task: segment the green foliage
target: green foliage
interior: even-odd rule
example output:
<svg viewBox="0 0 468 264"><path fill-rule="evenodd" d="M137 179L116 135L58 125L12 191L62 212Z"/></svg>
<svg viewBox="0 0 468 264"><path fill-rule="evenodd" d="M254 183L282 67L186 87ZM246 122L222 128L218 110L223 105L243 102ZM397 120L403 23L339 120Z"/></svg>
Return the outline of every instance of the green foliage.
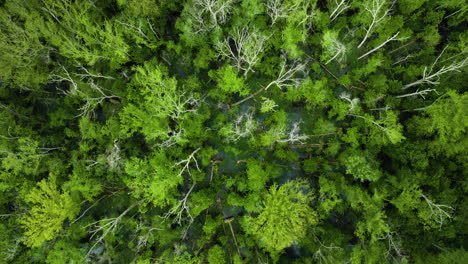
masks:
<svg viewBox="0 0 468 264"><path fill-rule="evenodd" d="M225 263L225 254L223 250L219 245L214 245L216 246L211 247L208 252L208 258L207 256L208 262L210 264L221 264Z"/></svg>
<svg viewBox="0 0 468 264"><path fill-rule="evenodd" d="M172 163L165 155L162 151L158 153L154 153L154 156L149 160L142 160L137 158L133 158L126 162L125 167L125 172L130 176L125 180L130 188L136 191L132 194L137 198L144 199L145 201L150 202L156 206L163 206L167 205L173 200L176 193L175 191L180 183L183 181L183 177L178 176L172 166L166 166Z"/></svg>
<svg viewBox="0 0 468 264"><path fill-rule="evenodd" d="M218 87L225 93L230 94L236 93L243 96L248 95L249 91L243 79L238 76L238 71L233 67L229 65L225 65L225 66L221 68L215 72L213 71L209 73L210 77L214 79L218 83ZM225 99L225 96L220 97Z"/></svg>
<svg viewBox="0 0 468 264"><path fill-rule="evenodd" d="M48 180L43 180L38 183L38 187L31 190L25 197L25 201L33 205L28 214L20 219L20 222L26 230L25 235L27 236L24 242L28 247L38 247L44 242L55 238L62 229L63 222L67 219L72 220L79 211L79 207L72 199L68 192L61 193L57 188L55 177L51 176Z"/></svg>
<svg viewBox="0 0 468 264"><path fill-rule="evenodd" d="M246 227L249 233L257 237L260 245L267 251L274 255L279 253L285 248L305 237L307 226L317 224L317 215L308 204L312 197L310 192L302 189L305 183L304 181L291 181L279 187L276 185L271 186L268 193L265 196L262 211L257 217L248 217L246 220Z"/></svg>
<svg viewBox="0 0 468 264"><path fill-rule="evenodd" d="M114 0L92 1L48 0L35 1L1 0L0 5L0 237L0 263L398 263L457 263L466 259L467 193L467 98L467 9L463 0L336 0L322 1L298 0Z"/></svg>

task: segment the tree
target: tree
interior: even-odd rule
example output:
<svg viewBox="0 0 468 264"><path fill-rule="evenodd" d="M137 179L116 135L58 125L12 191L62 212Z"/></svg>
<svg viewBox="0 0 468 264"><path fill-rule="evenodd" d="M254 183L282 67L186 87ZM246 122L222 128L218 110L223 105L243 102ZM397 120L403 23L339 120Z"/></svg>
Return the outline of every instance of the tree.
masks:
<svg viewBox="0 0 468 264"><path fill-rule="evenodd" d="M232 11L234 0L193 0L190 7L191 18L193 22L195 28L195 32L198 33L212 30L212 29L225 23Z"/></svg>
<svg viewBox="0 0 468 264"><path fill-rule="evenodd" d="M68 192L61 193L57 188L55 176L51 176L48 180L43 180L38 183L36 188L32 189L25 197L26 202L33 204L33 206L27 215L21 218L20 222L26 230L25 234L27 236L24 242L28 247L38 247L42 245L42 243L55 238L58 233L62 230L62 225L66 219L71 220L75 217L79 210L79 206L72 200L72 198Z"/></svg>
<svg viewBox="0 0 468 264"><path fill-rule="evenodd" d="M245 227L247 232L255 236L258 240L260 246L273 255L277 255L285 248L291 246L291 244L298 241L304 237L307 226L316 224L317 216L315 212L309 205L312 197L310 192L303 189L308 187L306 182L302 180L295 180L287 183L279 187L276 185L271 186L267 194L265 195L261 213L256 217L247 217Z"/></svg>
<svg viewBox="0 0 468 264"><path fill-rule="evenodd" d="M322 56L322 60L326 60L325 64L327 64L336 59L338 62L343 63L346 57L346 46L337 39L338 35L338 33L333 31L327 31L324 33L322 45L324 47L325 51Z"/></svg>
<svg viewBox="0 0 468 264"><path fill-rule="evenodd" d="M218 42L216 46L220 56L228 58L232 60L234 65L239 71L243 71L245 77L250 71L254 72L253 68L257 63L261 57L261 55L264 51L264 47L268 38L268 37L259 32L256 28L251 29L244 27L235 29L231 36L225 38L223 42ZM232 48L231 42L234 44Z"/></svg>
<svg viewBox="0 0 468 264"><path fill-rule="evenodd" d="M390 9L385 9L386 1L387 0L368 0L364 5L364 9L370 14L370 18L372 19L370 24L365 30L366 33L363 39L358 46L358 48L362 48L361 47L366 41L371 34L377 26L379 26L382 22L388 15L390 11Z"/></svg>
<svg viewBox="0 0 468 264"><path fill-rule="evenodd" d="M433 72L435 66L444 52L447 47L444 48L444 49L435 60L428 70L427 66L424 67L423 76L418 80L403 86L402 91L411 87L423 84L435 85L439 84L439 80L441 76L447 73L452 72L460 72L462 68L468 65L468 57L458 62L454 62L447 66L442 66L437 72Z"/></svg>

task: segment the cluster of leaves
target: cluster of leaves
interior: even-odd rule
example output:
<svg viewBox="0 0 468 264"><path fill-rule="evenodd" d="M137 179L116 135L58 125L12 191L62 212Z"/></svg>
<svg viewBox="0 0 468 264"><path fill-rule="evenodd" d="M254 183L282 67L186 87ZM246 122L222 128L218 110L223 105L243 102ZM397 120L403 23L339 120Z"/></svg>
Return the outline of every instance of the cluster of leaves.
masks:
<svg viewBox="0 0 468 264"><path fill-rule="evenodd" d="M467 86L468 81L467 8L463 0L186 0L104 0L100 1L44 0L39 1L0 0L0 213L0 263L427 263L464 263L468 258L466 243L468 147Z"/></svg>

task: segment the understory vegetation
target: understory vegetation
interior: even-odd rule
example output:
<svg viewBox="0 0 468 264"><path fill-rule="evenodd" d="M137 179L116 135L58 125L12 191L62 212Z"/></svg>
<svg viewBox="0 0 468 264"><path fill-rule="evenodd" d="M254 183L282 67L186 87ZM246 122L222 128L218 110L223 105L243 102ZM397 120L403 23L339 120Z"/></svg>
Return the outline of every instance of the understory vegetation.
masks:
<svg viewBox="0 0 468 264"><path fill-rule="evenodd" d="M468 188L467 89L468 50L467 3L460 0L37 0L0 0L0 263L210 263L324 263L399 263L444 264L467 263Z"/></svg>

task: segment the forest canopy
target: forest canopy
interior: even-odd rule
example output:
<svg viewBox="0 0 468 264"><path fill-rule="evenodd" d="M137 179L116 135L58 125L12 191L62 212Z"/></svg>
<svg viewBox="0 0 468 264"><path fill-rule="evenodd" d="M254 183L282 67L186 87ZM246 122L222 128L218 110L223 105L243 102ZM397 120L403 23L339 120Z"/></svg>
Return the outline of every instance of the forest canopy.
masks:
<svg viewBox="0 0 468 264"><path fill-rule="evenodd" d="M30 0L0 0L0 263L177 263L290 263L294 264L383 263L459 264L468 262L468 178L468 93L468 7L464 0Z"/></svg>

